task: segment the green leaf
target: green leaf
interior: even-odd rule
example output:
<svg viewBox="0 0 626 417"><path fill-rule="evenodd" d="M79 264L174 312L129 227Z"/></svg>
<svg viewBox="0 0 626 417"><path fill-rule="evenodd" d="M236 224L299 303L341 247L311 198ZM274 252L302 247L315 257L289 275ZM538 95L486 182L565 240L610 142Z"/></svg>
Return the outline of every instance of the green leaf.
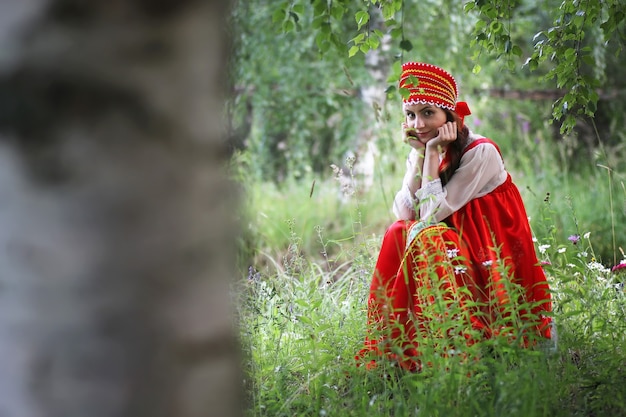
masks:
<svg viewBox="0 0 626 417"><path fill-rule="evenodd" d="M287 20L283 22L282 28L285 33L288 33L294 30L295 28L295 23L291 20Z"/></svg>
<svg viewBox="0 0 626 417"><path fill-rule="evenodd" d="M350 48L348 54L349 57L352 57L358 53L360 49L359 46L355 45Z"/></svg>
<svg viewBox="0 0 626 417"><path fill-rule="evenodd" d="M380 43L380 39L376 37L372 36L371 35L368 39L367 43L369 44L371 50L372 49L376 49L379 47Z"/></svg>
<svg viewBox="0 0 626 417"><path fill-rule="evenodd" d="M490 5L487 5L481 9L482 13L490 19L496 19L498 15L498 10L494 7Z"/></svg>
<svg viewBox="0 0 626 417"><path fill-rule="evenodd" d="M567 115L561 127L560 132L563 134L570 132L575 126L576 124L576 118L572 115Z"/></svg>
<svg viewBox="0 0 626 417"><path fill-rule="evenodd" d="M384 21L385 20L386 21L392 19L396 11L396 9L392 6L394 5L383 5L382 12Z"/></svg>
<svg viewBox="0 0 626 417"><path fill-rule="evenodd" d="M390 32L390 34L393 39L402 37L403 32L403 28L401 27L396 27L398 28L393 28Z"/></svg>
<svg viewBox="0 0 626 417"><path fill-rule="evenodd" d="M366 33L360 33L351 40L354 44L358 44L362 43L366 35L364 34Z"/></svg>
<svg viewBox="0 0 626 417"><path fill-rule="evenodd" d="M316 0L313 2L314 10L314 14L317 16L322 15L326 13L327 7L328 5L326 0Z"/></svg>
<svg viewBox="0 0 626 417"><path fill-rule="evenodd" d="M413 75L411 75L406 78L406 84L413 86L413 88L419 86L419 78Z"/></svg>
<svg viewBox="0 0 626 417"><path fill-rule="evenodd" d="M407 51L407 52L412 50L413 49L413 45L409 40L405 39L403 39L400 43L399 45L402 50Z"/></svg>
<svg viewBox="0 0 626 417"><path fill-rule="evenodd" d="M361 29L363 25L367 24L369 22L370 16L368 12L366 11L360 11L355 14L355 19L358 26L358 30L360 30Z"/></svg>
<svg viewBox="0 0 626 417"><path fill-rule="evenodd" d="M473 75L474 74L478 74L480 73L482 68L481 67L479 64L475 64L472 70Z"/></svg>
<svg viewBox="0 0 626 417"><path fill-rule="evenodd" d="M338 4L334 2L331 8L331 9L330 13L333 18L337 20L341 20L345 12L345 8L340 4Z"/></svg>
<svg viewBox="0 0 626 417"><path fill-rule="evenodd" d="M503 28L503 26L501 22L497 20L495 20L491 22L490 27L490 31L497 34L498 33L502 32Z"/></svg>
<svg viewBox="0 0 626 417"><path fill-rule="evenodd" d="M286 13L284 9L283 8L279 8L273 13L272 18L273 23L276 23L281 22L285 19L286 15Z"/></svg>
<svg viewBox="0 0 626 417"><path fill-rule="evenodd" d="M316 16L313 20L311 26L315 29L319 29L326 21L326 16L324 15L320 15L322 16Z"/></svg>
<svg viewBox="0 0 626 417"><path fill-rule="evenodd" d="M346 45L339 37L336 33L331 33L330 38L331 41L333 45L341 51L342 50L344 50L345 52Z"/></svg>
<svg viewBox="0 0 626 417"><path fill-rule="evenodd" d="M582 58L583 62L588 65L593 67L594 65L595 67L595 60L593 56L589 55L583 55Z"/></svg>

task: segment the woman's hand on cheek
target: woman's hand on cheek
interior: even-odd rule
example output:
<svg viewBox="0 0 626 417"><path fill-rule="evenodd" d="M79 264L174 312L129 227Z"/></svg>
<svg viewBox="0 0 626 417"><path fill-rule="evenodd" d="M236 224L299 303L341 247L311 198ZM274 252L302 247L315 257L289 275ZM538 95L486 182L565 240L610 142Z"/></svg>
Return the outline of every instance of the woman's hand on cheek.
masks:
<svg viewBox="0 0 626 417"><path fill-rule="evenodd" d="M428 144L429 147L440 147L445 148L449 144L453 142L457 139L457 122L447 122L438 129L439 132L438 136L429 141Z"/></svg>

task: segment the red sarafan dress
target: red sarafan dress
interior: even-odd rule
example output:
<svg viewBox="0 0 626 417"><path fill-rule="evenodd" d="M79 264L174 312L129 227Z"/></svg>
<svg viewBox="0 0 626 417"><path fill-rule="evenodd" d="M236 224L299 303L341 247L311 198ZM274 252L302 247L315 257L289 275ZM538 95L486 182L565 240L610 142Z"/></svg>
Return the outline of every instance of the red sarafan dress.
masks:
<svg viewBox="0 0 626 417"><path fill-rule="evenodd" d="M551 338L551 298L546 277L538 261L526 212L519 191L504 168L498 147L489 139L472 135L464 151L459 168L444 189L439 181L428 185L432 188L420 197L431 196L420 210L421 219L429 218L431 224L410 219L401 219L392 224L385 233L373 276L368 303L368 332L364 348L355 356L359 365L375 366L379 356L387 356L409 370L419 370L422 365L419 358L424 349L435 349L439 355L458 353L466 346L480 339L504 336L511 340L519 339L519 335L533 333L539 337ZM479 172L488 178L462 177ZM460 197L447 197L456 188ZM531 311L517 308L523 302Z"/></svg>

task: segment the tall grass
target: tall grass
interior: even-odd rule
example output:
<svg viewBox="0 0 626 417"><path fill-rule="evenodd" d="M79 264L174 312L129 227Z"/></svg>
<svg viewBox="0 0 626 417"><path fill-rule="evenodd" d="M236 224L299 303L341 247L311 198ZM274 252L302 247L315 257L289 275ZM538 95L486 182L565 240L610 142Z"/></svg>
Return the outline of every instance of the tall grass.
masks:
<svg viewBox="0 0 626 417"><path fill-rule="evenodd" d="M445 360L428 351L424 360L435 364L421 373L409 373L385 363L378 369L369 371L355 367L353 356L362 344L365 331L365 308L370 276L350 267L329 281L329 273L317 263L310 263L303 259L286 265L275 265L275 273L269 274L251 271L241 288L242 337L247 354L246 367L249 416L337 415L368 416L408 415L457 416L615 416L626 415L626 298L618 276L592 260L592 249L583 238L577 245L544 252L544 257L551 263L548 272L554 293L559 340L556 353L491 344L491 354L469 364Z"/></svg>
<svg viewBox="0 0 626 417"><path fill-rule="evenodd" d="M623 284L626 274L609 270L611 266L625 258L619 246L625 244L624 167L614 160L601 159L573 164L562 144L548 142L548 130L538 132L538 141L514 123L505 129L518 141L501 143L506 162L522 192L537 242L538 255L544 264L553 293L555 318L559 339L555 351L525 349L501 343L484 346L479 361L462 362L428 353L424 360L434 365L420 373L408 373L386 362L373 371L355 367L354 354L361 348L365 332L366 302L375 259L385 227L390 221L389 204L378 188L343 194L331 169L326 178L312 178L304 182L287 182L280 187L248 180L247 250L242 258L242 279L237 289L242 344L245 354L247 410L249 416L556 416L626 416L626 295ZM393 191L400 180L395 172L376 186Z"/></svg>

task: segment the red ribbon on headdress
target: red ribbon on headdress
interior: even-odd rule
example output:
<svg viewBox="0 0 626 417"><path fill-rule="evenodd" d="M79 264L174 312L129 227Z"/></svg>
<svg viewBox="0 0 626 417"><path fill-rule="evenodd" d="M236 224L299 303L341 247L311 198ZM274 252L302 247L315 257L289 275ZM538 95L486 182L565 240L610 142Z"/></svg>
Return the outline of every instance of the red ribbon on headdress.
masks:
<svg viewBox="0 0 626 417"><path fill-rule="evenodd" d="M461 120L461 128L464 124L464 117L469 115L472 113L471 112L467 103L463 101L458 101L460 102L457 102L455 107L455 111Z"/></svg>

